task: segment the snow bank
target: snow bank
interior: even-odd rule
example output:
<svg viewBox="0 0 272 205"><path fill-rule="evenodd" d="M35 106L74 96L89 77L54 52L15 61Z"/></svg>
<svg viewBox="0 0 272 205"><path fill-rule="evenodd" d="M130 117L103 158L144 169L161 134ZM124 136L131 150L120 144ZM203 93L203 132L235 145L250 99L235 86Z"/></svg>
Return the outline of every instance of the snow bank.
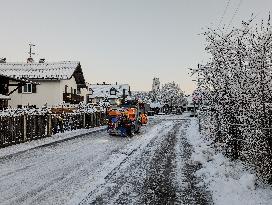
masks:
<svg viewBox="0 0 272 205"><path fill-rule="evenodd" d="M198 129L197 121L193 118L187 132L188 142L194 147L194 151L191 157L193 163L202 163L202 168L196 172L196 176L201 177L211 193L215 204L226 205L232 204L233 205L265 205L272 204L272 188L266 185L260 184L256 179L254 172L250 170L239 161L231 161L221 153L216 153L210 145L211 141L205 138L199 134Z"/></svg>

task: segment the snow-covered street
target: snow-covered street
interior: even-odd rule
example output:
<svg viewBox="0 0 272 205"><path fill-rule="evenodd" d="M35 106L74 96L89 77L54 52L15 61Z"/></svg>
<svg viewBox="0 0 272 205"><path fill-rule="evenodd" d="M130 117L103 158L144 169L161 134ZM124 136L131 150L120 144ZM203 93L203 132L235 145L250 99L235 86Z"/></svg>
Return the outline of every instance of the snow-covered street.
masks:
<svg viewBox="0 0 272 205"><path fill-rule="evenodd" d="M191 167L186 167L185 162L188 157L184 152L184 138L181 137L184 127L188 124L187 120L180 117L169 117L165 119L157 117L151 120L148 126L144 127L140 135L137 135L130 139L117 137L111 137L104 131L97 132L83 137L73 139L59 143L54 143L47 146L33 148L28 151L16 153L7 157L2 157L0 163L1 174L0 177L1 190L0 200L2 204L75 204L79 203L83 204L94 203L145 203L157 202L164 200L175 202L191 197L197 200L205 200L200 197L201 190L196 189L197 192L186 193L187 183L195 183L185 175L182 170L186 170L190 171Z"/></svg>
<svg viewBox="0 0 272 205"><path fill-rule="evenodd" d="M226 191L228 199L224 199L224 194L216 192L213 187L217 189L228 180L221 176L221 181L208 174L217 172L215 165L213 170L206 163L213 163L212 157L205 161L205 156L200 155L205 153L206 144L199 139L193 118L182 115L162 116L153 117L148 125L142 128L141 133L131 138L125 138L109 136L104 129L87 135L45 144L39 144L36 149L29 144L30 149L23 151L15 147L18 151L11 154L11 148L1 149L0 168L0 204L7 204L128 204L215 204L222 204L231 200L234 204L236 200L231 197L236 195L222 185L221 192ZM270 190L255 191L250 187L251 193L258 195L262 191L263 203L259 203L257 196L256 200L257 204L268 204ZM248 193L245 187L252 182L246 182L241 185L243 189L239 189L239 183L236 183L236 192ZM9 149L8 155L4 156L5 150Z"/></svg>

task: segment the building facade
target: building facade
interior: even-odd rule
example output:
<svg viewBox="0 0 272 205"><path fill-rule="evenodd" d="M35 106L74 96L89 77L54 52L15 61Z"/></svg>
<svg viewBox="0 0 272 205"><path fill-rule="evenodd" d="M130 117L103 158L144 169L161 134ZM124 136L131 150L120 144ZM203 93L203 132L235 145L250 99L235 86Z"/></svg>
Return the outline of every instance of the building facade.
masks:
<svg viewBox="0 0 272 205"><path fill-rule="evenodd" d="M40 63L0 63L0 74L3 73L11 77L15 77L21 79L25 79L33 81L39 83L35 85L28 83L18 88L18 90L10 95L9 105L14 108L19 107L41 107L45 105L49 107L53 107L65 104L65 105L70 106L77 104L84 100L84 96L80 95L82 89L86 88L85 81L81 67L80 62L63 61L65 62L47 63L46 62Z"/></svg>

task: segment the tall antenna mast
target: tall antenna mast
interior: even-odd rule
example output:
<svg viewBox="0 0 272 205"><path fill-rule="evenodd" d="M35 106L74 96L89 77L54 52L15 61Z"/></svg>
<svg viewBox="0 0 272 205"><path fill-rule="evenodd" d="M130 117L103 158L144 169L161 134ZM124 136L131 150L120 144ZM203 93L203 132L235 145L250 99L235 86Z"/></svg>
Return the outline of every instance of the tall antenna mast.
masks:
<svg viewBox="0 0 272 205"><path fill-rule="evenodd" d="M32 53L32 47L36 46L35 45L31 43L28 45L30 46L29 53L30 56L28 57L32 58L32 55L35 55L35 53Z"/></svg>
<svg viewBox="0 0 272 205"><path fill-rule="evenodd" d="M32 57L32 55L34 55L36 54L32 52L32 47L36 46L35 45L31 43L29 45L29 50L28 55L29 53L29 58L27 59L27 63L33 63L34 61Z"/></svg>

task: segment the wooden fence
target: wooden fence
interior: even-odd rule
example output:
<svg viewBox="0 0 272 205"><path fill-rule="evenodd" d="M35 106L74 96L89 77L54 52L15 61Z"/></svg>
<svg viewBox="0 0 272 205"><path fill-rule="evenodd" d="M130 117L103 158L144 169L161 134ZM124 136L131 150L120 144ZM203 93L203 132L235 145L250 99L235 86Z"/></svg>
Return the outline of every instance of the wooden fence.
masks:
<svg viewBox="0 0 272 205"><path fill-rule="evenodd" d="M52 136L57 133L62 132L79 129L85 128L89 128L101 126L106 124L106 118L105 113L101 112L97 112L95 113L78 113L55 115L57 114L28 114L17 116L0 116L0 147L4 147L25 142Z"/></svg>

